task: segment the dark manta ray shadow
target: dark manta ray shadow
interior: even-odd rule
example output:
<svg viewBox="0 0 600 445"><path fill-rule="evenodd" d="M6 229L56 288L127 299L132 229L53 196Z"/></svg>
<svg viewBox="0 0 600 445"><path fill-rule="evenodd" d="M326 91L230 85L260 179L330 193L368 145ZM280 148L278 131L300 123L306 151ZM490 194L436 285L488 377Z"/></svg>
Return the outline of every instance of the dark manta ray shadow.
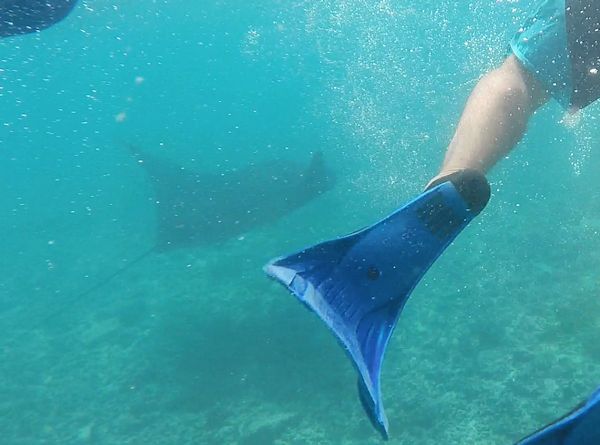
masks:
<svg viewBox="0 0 600 445"><path fill-rule="evenodd" d="M252 164L244 168L233 170L219 174L192 170L129 145L129 150L146 173L153 189L153 201L156 207L157 226L155 244L147 250L88 289L77 295L77 299L84 297L103 287L151 254L165 252L176 249L216 245L261 226L271 223L301 207L333 187L335 180L333 175L326 167L321 152L314 152L308 166L292 161L276 160Z"/></svg>
<svg viewBox="0 0 600 445"><path fill-rule="evenodd" d="M211 245L225 241L256 228L273 222L304 205L332 187L334 182L333 175L326 169L321 152L314 153L308 167L289 160L276 160L260 163L255 163L243 168L220 173L193 171L130 146L131 151L141 167L145 170L153 188L156 201L157 227L155 251L162 252L179 248Z"/></svg>

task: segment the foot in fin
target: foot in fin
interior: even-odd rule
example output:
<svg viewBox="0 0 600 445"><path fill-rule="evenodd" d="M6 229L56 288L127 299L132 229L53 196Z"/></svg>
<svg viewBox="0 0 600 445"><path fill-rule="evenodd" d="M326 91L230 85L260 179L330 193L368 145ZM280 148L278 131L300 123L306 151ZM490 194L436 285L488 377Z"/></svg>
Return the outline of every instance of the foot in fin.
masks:
<svg viewBox="0 0 600 445"><path fill-rule="evenodd" d="M359 374L359 391L362 404L373 423L386 439L388 432L388 423L381 401L380 372L385 350L400 313L413 289L433 263L452 241L485 206L490 198L489 184L482 174L473 170L464 170L450 175L386 218L372 226L347 236L318 244L286 257L275 259L265 266L265 272L288 288L297 298L318 315L346 349Z"/></svg>
<svg viewBox="0 0 600 445"><path fill-rule="evenodd" d="M600 444L600 388L598 388L594 394L585 402L581 404L571 412L565 416L517 443L517 445L596 445Z"/></svg>

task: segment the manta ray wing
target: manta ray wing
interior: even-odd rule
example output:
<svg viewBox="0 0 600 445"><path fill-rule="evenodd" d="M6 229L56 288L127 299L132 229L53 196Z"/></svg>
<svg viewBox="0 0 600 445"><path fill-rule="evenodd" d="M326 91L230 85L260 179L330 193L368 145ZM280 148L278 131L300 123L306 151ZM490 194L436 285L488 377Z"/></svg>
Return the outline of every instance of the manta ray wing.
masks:
<svg viewBox="0 0 600 445"><path fill-rule="evenodd" d="M192 170L157 156L130 147L139 164L145 171L151 183L153 192L152 198L156 206L158 227L156 249L160 251L219 243L247 232L256 227L273 222L309 202L333 186L333 175L326 169L321 154L315 154L307 167L292 161L273 161L253 164L243 168L229 171L222 174Z"/></svg>

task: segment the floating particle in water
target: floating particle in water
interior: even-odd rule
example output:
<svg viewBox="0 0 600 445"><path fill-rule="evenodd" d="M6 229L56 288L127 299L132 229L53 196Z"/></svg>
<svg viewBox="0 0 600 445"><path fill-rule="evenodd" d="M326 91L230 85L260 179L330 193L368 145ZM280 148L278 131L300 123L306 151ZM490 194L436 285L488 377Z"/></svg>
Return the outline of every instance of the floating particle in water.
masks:
<svg viewBox="0 0 600 445"><path fill-rule="evenodd" d="M135 79L135 83L136 85L140 85L144 83L145 79L144 77L140 76L136 76Z"/></svg>
<svg viewBox="0 0 600 445"><path fill-rule="evenodd" d="M93 435L94 423L87 425L79 429L77 436L80 441L87 442L91 441L93 437Z"/></svg>
<svg viewBox="0 0 600 445"><path fill-rule="evenodd" d="M582 114L580 111L568 111L564 113L562 119L558 122L566 127L571 129L575 128L579 126L581 122Z"/></svg>
<svg viewBox="0 0 600 445"><path fill-rule="evenodd" d="M119 112L115 117L115 121L118 123L122 123L127 119L127 115L126 112Z"/></svg>
<svg viewBox="0 0 600 445"><path fill-rule="evenodd" d="M254 29L250 29L247 33L246 39L247 39L248 44L255 45L259 43L259 38L260 40L261 35L258 31Z"/></svg>
<svg viewBox="0 0 600 445"><path fill-rule="evenodd" d="M259 54L258 53L259 48L261 39L261 33L256 29L250 28L247 32L243 40L242 45L242 52L247 55L255 56Z"/></svg>

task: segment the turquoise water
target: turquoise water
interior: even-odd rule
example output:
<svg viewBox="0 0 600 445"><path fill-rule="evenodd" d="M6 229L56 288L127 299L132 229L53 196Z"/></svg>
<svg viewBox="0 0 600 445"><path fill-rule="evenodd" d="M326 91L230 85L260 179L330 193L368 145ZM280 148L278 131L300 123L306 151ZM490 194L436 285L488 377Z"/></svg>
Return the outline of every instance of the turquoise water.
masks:
<svg viewBox="0 0 600 445"><path fill-rule="evenodd" d="M89 0L81 3L67 20L41 34L0 40L0 174L3 186L0 196L0 332L0 435L3 444L380 444L356 397L354 370L333 337L316 318L263 275L261 267L269 258L370 224L418 193L437 167L466 97L480 75L501 62L509 39L533 1L369 1L357 0L277 1L122 1ZM383 389L393 444L509 444L567 411L600 384L600 300L600 196L595 185L600 169L596 104L570 122L554 102L536 116L524 141L490 176L494 196L486 212L463 233L416 289L400 320L384 363ZM221 175L264 161L287 159L305 164L319 150L338 179L333 189L294 211L218 243L148 254L141 262L130 263L153 247L157 228L155 196L147 176L126 149L130 143L186 168ZM129 268L92 292L87 291L129 264Z"/></svg>

